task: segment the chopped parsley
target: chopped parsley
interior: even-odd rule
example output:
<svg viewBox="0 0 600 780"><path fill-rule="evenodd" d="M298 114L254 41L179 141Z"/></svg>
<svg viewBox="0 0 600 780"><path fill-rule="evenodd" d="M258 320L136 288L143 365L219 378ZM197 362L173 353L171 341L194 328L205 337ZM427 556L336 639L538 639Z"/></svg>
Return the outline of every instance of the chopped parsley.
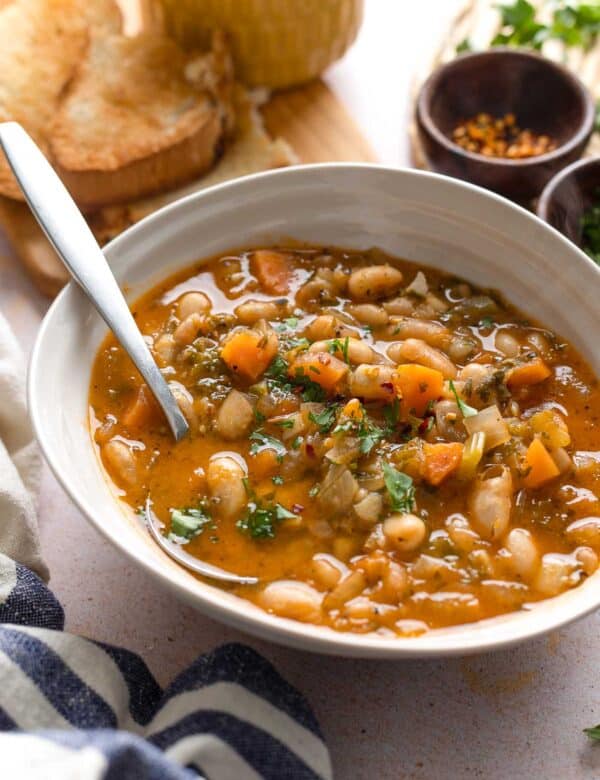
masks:
<svg viewBox="0 0 600 780"><path fill-rule="evenodd" d="M182 542L182 540L188 541L199 535L212 520L210 516L202 506L200 506L170 510L171 518L170 530L168 536L169 541Z"/></svg>
<svg viewBox="0 0 600 780"><path fill-rule="evenodd" d="M282 420L277 420L273 423L282 428L288 429L292 429L294 426L294 421L290 419L286 419Z"/></svg>
<svg viewBox="0 0 600 780"><path fill-rule="evenodd" d="M385 424L385 431L386 435L393 435L395 432L400 419L400 403L398 398L395 398L391 404L385 406L383 413Z"/></svg>
<svg viewBox="0 0 600 780"><path fill-rule="evenodd" d="M466 404L459 396L454 384L452 380L449 380L449 386L455 398L457 404L464 418L472 417L478 414L478 410Z"/></svg>
<svg viewBox="0 0 600 780"><path fill-rule="evenodd" d="M361 454L366 455L386 436L387 431L376 425L362 409L362 418L347 420L337 425L333 430L334 435L341 433L353 432L359 440L359 450Z"/></svg>
<svg viewBox="0 0 600 780"><path fill-rule="evenodd" d="M318 426L319 432L324 434L329 432L335 421L338 407L335 404L326 408L321 412L315 414L311 412L309 415L309 419Z"/></svg>
<svg viewBox="0 0 600 780"><path fill-rule="evenodd" d="M492 328L494 324L494 320L489 316L486 316L481 319L478 324L478 327L484 329L488 329Z"/></svg>
<svg viewBox="0 0 600 780"><path fill-rule="evenodd" d="M384 481L390 500L391 507L394 511L405 512L412 512L416 508L415 491L412 478L406 474L397 470L386 461L383 461L383 467Z"/></svg>
<svg viewBox="0 0 600 780"><path fill-rule="evenodd" d="M596 741L600 741L600 724L593 727L583 729L583 732L591 739Z"/></svg>
<svg viewBox="0 0 600 780"><path fill-rule="evenodd" d="M296 436L294 440L292 441L291 446L292 449L295 450L299 449L303 440L301 436Z"/></svg>
<svg viewBox="0 0 600 780"><path fill-rule="evenodd" d="M289 519L296 518L297 516L278 503L274 504L264 504L256 500L248 502L246 513L238 520L236 524L239 530L255 539L271 539L275 537L275 531L277 524L284 520Z"/></svg>
<svg viewBox="0 0 600 780"><path fill-rule="evenodd" d="M250 449L250 454L255 455L265 449L273 449L277 455L282 457L286 454L287 450L284 444L274 437L267 434L261 429L257 429L251 433L249 438L252 442Z"/></svg>
<svg viewBox="0 0 600 780"><path fill-rule="evenodd" d="M329 353L334 354L338 352L342 354L343 359L345 363L349 364L349 358L348 354L349 344L349 337L345 337L343 340L338 338L332 339L328 347Z"/></svg>

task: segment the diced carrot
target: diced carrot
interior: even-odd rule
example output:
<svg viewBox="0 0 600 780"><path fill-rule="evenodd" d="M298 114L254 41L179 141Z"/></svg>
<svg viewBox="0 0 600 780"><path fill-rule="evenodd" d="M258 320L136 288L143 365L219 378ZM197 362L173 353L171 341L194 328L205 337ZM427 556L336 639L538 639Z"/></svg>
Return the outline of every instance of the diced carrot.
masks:
<svg viewBox="0 0 600 780"><path fill-rule="evenodd" d="M280 467L277 461L277 456L275 451L271 449L263 449L251 458L249 462L249 467L253 477L259 481L275 475Z"/></svg>
<svg viewBox="0 0 600 780"><path fill-rule="evenodd" d="M121 420L124 426L130 430L138 430L143 428L153 421L160 420L161 411L159 406L146 384L142 384L138 389L137 393L135 398L125 412Z"/></svg>
<svg viewBox="0 0 600 780"><path fill-rule="evenodd" d="M545 362L540 357L533 360L514 367L507 373L507 385L512 388L535 384L542 382L550 376L552 372Z"/></svg>
<svg viewBox="0 0 600 780"><path fill-rule="evenodd" d="M438 485L451 474L459 468L462 458L463 448L463 444L458 442L447 443L424 444L424 458L423 475L424 479L432 485Z"/></svg>
<svg viewBox="0 0 600 780"><path fill-rule="evenodd" d="M275 295L285 295L289 292L292 273L292 266L288 254L271 250L258 250L253 253L251 260L251 271L258 280L264 292Z"/></svg>
<svg viewBox="0 0 600 780"><path fill-rule="evenodd" d="M338 388L342 380L348 372L348 365L327 352L303 352L296 357L289 369L289 375L294 378L305 377L318 384L329 393L334 393Z"/></svg>
<svg viewBox="0 0 600 780"><path fill-rule="evenodd" d="M554 460L548 451L542 443L540 439L534 438L527 450L525 458L526 464L529 470L523 480L523 484L528 488L537 488L558 476L560 472Z"/></svg>
<svg viewBox="0 0 600 780"><path fill-rule="evenodd" d="M444 378L442 373L438 370L416 364L403 364L398 366L392 380L396 393L401 400L401 410L404 415L411 413L421 417L426 410L429 402L437 400L443 393Z"/></svg>
<svg viewBox="0 0 600 780"><path fill-rule="evenodd" d="M272 332L264 334L254 330L246 329L237 331L226 341L221 351L221 358L233 372L249 380L254 381L265 371L277 353L278 341L276 334Z"/></svg>
<svg viewBox="0 0 600 780"><path fill-rule="evenodd" d="M348 418L356 420L361 420L364 416L364 412L362 406L360 402L357 398L353 398L345 404L342 410L342 415Z"/></svg>

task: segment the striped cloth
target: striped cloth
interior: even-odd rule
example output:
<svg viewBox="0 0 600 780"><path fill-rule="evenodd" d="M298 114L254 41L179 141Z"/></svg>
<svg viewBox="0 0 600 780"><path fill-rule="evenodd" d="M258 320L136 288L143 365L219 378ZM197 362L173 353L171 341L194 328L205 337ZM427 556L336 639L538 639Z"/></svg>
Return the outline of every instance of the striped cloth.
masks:
<svg viewBox="0 0 600 780"><path fill-rule="evenodd" d="M48 574L40 553L35 503L41 464L25 408L24 364L21 352L6 321L0 316L0 780L173 780L202 776L211 780L302 779L331 777L330 759L314 716L304 698L288 685L264 658L242 645L228 645L200 658L163 692L142 660L134 653L64 633L64 610L45 584Z"/></svg>
<svg viewBox="0 0 600 780"><path fill-rule="evenodd" d="M59 603L37 575L4 555L0 557L0 776L22 780L70 780L140 780L149 779L175 780L200 776L217 780L297 779L331 778L330 759L315 718L303 696L286 683L266 660L248 647L232 643L200 658L162 691L141 658L131 652L63 633L64 614Z"/></svg>

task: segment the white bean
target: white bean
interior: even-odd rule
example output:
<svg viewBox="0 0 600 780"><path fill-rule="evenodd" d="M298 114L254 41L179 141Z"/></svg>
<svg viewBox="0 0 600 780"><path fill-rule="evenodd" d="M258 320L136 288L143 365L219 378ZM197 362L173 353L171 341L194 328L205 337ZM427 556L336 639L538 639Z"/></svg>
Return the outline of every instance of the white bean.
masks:
<svg viewBox="0 0 600 780"><path fill-rule="evenodd" d="M171 364L175 355L176 349L176 343L172 334L163 334L158 337L154 343L153 348L154 355L160 367L163 368Z"/></svg>
<svg viewBox="0 0 600 780"><path fill-rule="evenodd" d="M512 358L517 356L520 351L520 344L513 334L503 328L497 332L495 339L495 346L497 350L507 357Z"/></svg>
<svg viewBox="0 0 600 780"><path fill-rule="evenodd" d="M364 324L375 328L385 326L389 319L388 313L380 306L373 304L366 303L362 304L347 304L344 310L355 318L355 319Z"/></svg>
<svg viewBox="0 0 600 780"><path fill-rule="evenodd" d="M306 337L312 341L319 341L336 338L342 338L356 336L356 330L347 327L342 323L335 316L326 314L327 315L320 315L310 322L307 326L305 330Z"/></svg>
<svg viewBox="0 0 600 780"><path fill-rule="evenodd" d="M202 327L204 321L203 316L195 312L194 312L181 321L173 333L173 338L178 344L185 345L192 343L198 335Z"/></svg>
<svg viewBox="0 0 600 780"><path fill-rule="evenodd" d="M229 440L233 440L241 438L246 435L254 419L254 411L252 405L246 396L237 390L233 388L221 405L217 414L217 428L220 435Z"/></svg>
<svg viewBox="0 0 600 780"><path fill-rule="evenodd" d="M413 301L410 298L401 296L385 302L382 305L385 311L390 315L411 316L414 312L415 306Z"/></svg>
<svg viewBox="0 0 600 780"><path fill-rule="evenodd" d="M407 317L391 321L386 330L389 336L397 338L398 340L415 339L421 340L434 347L443 347L449 343L450 337L450 333L446 327L438 323L426 320Z"/></svg>
<svg viewBox="0 0 600 780"><path fill-rule="evenodd" d="M372 365L364 364L356 367L349 377L350 394L355 397L371 400L386 400L391 401L394 397L393 379L395 370L392 366Z"/></svg>
<svg viewBox="0 0 600 780"><path fill-rule="evenodd" d="M198 417L195 410L193 397L184 385L178 382L172 381L169 386L183 414L186 418L190 427L194 432L198 427Z"/></svg>
<svg viewBox="0 0 600 780"><path fill-rule="evenodd" d="M548 553L543 556L540 570L533 584L533 588L542 594L549 597L560 593L573 585L570 576L575 568L575 564L568 556L552 553Z"/></svg>
<svg viewBox="0 0 600 780"><path fill-rule="evenodd" d="M260 319L271 320L276 320L286 316L289 312L289 305L287 300L275 301L255 300L251 299L237 306L233 311L241 324L250 326L256 324Z"/></svg>
<svg viewBox="0 0 600 780"><path fill-rule="evenodd" d="M469 507L472 523L483 538L495 540L503 537L507 530L509 524L512 507L513 484L510 469L503 467L501 473L497 476L477 479L469 496Z"/></svg>
<svg viewBox="0 0 600 780"><path fill-rule="evenodd" d="M566 535L578 544L589 546L600 551L600 517L588 516L574 521L566 528Z"/></svg>
<svg viewBox="0 0 600 780"><path fill-rule="evenodd" d="M230 456L220 455L212 458L209 462L206 475L207 483L211 495L217 506L218 513L226 518L231 518L240 513L247 503L247 495L243 480L245 474L241 465Z"/></svg>
<svg viewBox="0 0 600 780"><path fill-rule="evenodd" d="M525 581L528 582L532 580L536 574L540 564L540 557L535 543L529 531L522 528L514 528L509 533L506 540L506 547L511 554L510 564L512 569Z"/></svg>
<svg viewBox="0 0 600 780"><path fill-rule="evenodd" d="M445 379L454 379L457 374L457 369L453 362L442 352L426 343L424 340L410 338L405 341L392 344L388 349L387 353L391 360L397 363L416 363L440 371L443 375Z"/></svg>
<svg viewBox="0 0 600 780"><path fill-rule="evenodd" d="M323 608L328 611L342 607L347 602L361 594L367 585L364 573L359 570L355 570L348 573L342 578L331 592L327 595L323 601Z"/></svg>
<svg viewBox="0 0 600 780"><path fill-rule="evenodd" d="M585 574L589 576L595 572L598 567L598 555L589 547L584 546L576 548L575 552L575 557L579 562Z"/></svg>
<svg viewBox="0 0 600 780"><path fill-rule="evenodd" d="M333 589L340 579L345 568L344 564L338 561L329 555L320 553L314 556L311 563L312 574L317 583L317 585L327 590Z"/></svg>
<svg viewBox="0 0 600 780"><path fill-rule="evenodd" d="M365 526L370 527L376 523L381 513L383 502L381 495L376 492L368 492L361 500L354 504L354 510L358 518Z"/></svg>
<svg viewBox="0 0 600 780"><path fill-rule="evenodd" d="M316 590L307 584L302 582L290 580L282 580L269 583L260 594L259 599L262 608L279 616L304 622L317 623L321 622L321 607L323 596Z"/></svg>
<svg viewBox="0 0 600 780"><path fill-rule="evenodd" d="M423 520L415 515L410 513L399 513L388 516L383 523L383 532L388 541L397 549L403 552L413 551L419 547L424 542L427 532L425 524Z"/></svg>
<svg viewBox="0 0 600 780"><path fill-rule="evenodd" d="M137 481L137 465L135 456L132 450L124 441L115 438L110 440L102 446L101 452L108 466L117 482L125 486L131 486Z"/></svg>
<svg viewBox="0 0 600 780"><path fill-rule="evenodd" d="M361 301L376 300L382 297L387 297L395 293L402 284L403 278L401 271L389 265L377 265L360 268L352 272L348 281L348 290L351 297L356 300Z"/></svg>
<svg viewBox="0 0 600 780"><path fill-rule="evenodd" d="M189 292L181 296L177 302L177 315L180 320L184 320L190 315L194 313L204 315L210 312L212 304L208 296L201 292Z"/></svg>
<svg viewBox="0 0 600 780"><path fill-rule="evenodd" d="M348 361L352 364L357 365L362 363L369 364L373 363L376 357L375 353L369 345L357 338L349 338L346 340L338 340L342 348L341 351L336 343L334 355L340 359L344 358L344 351L347 352ZM310 352L332 352L334 342L330 340L326 341L318 341L312 344L309 349Z"/></svg>

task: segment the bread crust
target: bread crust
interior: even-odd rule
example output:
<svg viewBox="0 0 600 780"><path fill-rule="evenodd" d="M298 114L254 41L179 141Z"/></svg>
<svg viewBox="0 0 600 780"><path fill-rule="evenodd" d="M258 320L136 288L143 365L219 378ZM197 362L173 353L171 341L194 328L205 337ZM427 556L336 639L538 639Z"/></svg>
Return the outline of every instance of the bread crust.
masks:
<svg viewBox="0 0 600 780"><path fill-rule="evenodd" d="M80 65L68 88L50 130L50 150L55 168L81 207L87 210L135 199L178 186L199 176L213 164L219 155L229 115L228 91L232 80L231 68L219 51L219 60L213 52L202 56L186 54L170 39L160 34L145 34L136 37L104 36L92 42L87 59Z"/></svg>

